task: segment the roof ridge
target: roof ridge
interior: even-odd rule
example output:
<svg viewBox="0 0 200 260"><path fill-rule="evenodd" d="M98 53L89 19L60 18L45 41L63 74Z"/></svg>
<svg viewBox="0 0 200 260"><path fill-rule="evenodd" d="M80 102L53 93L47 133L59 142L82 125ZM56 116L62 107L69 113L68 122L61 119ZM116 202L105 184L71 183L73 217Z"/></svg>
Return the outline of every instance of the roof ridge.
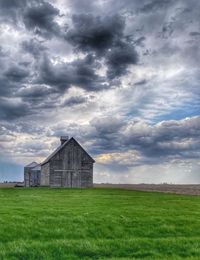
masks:
<svg viewBox="0 0 200 260"><path fill-rule="evenodd" d="M71 138L67 140L61 145L53 152L41 163L41 166L49 162L50 159L58 152L69 142L72 140L74 140L80 147L89 157L94 163L95 161L86 151L78 142L74 137L71 137Z"/></svg>
<svg viewBox="0 0 200 260"><path fill-rule="evenodd" d="M92 160L94 163L95 161L89 154L81 145L76 139L72 137L71 139L73 139L81 148Z"/></svg>
<svg viewBox="0 0 200 260"><path fill-rule="evenodd" d="M53 151L41 164L41 166L47 163L47 161L48 163L50 159L59 151L73 138L71 136L71 138L67 140L61 145L56 148L57 149Z"/></svg>
<svg viewBox="0 0 200 260"><path fill-rule="evenodd" d="M26 167L30 167L31 168L35 167L39 165L37 162L34 161L30 163L25 166Z"/></svg>

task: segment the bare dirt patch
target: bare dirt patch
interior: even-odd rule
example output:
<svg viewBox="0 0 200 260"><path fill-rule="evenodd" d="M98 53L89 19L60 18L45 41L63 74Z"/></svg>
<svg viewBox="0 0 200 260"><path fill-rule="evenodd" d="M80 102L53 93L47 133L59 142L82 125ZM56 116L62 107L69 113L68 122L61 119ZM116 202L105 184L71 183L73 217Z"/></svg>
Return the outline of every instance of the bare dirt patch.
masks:
<svg viewBox="0 0 200 260"><path fill-rule="evenodd" d="M170 193L181 194L196 195L200 195L200 185L185 185L159 184L96 184L93 186L98 187L113 188L117 188L133 190L145 191L152 192L159 192Z"/></svg>

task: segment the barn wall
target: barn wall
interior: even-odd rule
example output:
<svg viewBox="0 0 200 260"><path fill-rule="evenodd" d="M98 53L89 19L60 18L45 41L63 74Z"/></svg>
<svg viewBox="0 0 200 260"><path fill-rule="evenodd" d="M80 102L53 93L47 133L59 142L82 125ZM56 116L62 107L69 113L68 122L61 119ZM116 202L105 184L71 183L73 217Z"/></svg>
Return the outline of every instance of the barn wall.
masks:
<svg viewBox="0 0 200 260"><path fill-rule="evenodd" d="M24 167L24 183L25 187L38 186L40 185L40 182L41 174L39 170L33 170L32 168L28 167Z"/></svg>
<svg viewBox="0 0 200 260"><path fill-rule="evenodd" d="M73 139L68 144L55 155L50 161L50 165L49 169L50 175L50 186L59 187L91 187L93 184L93 164L90 157L85 152Z"/></svg>
<svg viewBox="0 0 200 260"><path fill-rule="evenodd" d="M93 163L87 154L82 150L81 159L81 186L84 187L92 187L93 185Z"/></svg>
<svg viewBox="0 0 200 260"><path fill-rule="evenodd" d="M29 187L30 185L30 180L29 176L30 168L26 167L24 167L24 185L25 187Z"/></svg>
<svg viewBox="0 0 200 260"><path fill-rule="evenodd" d="M43 186L49 186L49 175L50 165L51 164L47 163L41 166L41 180L40 185Z"/></svg>
<svg viewBox="0 0 200 260"><path fill-rule="evenodd" d="M61 159L59 159L58 154L51 160L50 161L49 165L50 165L49 169L50 173L50 186L54 187L58 187L62 186L62 172L59 171L63 169L63 163Z"/></svg>
<svg viewBox="0 0 200 260"><path fill-rule="evenodd" d="M39 186L40 184L41 175L41 171L39 170L32 170L31 168L30 173L30 186Z"/></svg>

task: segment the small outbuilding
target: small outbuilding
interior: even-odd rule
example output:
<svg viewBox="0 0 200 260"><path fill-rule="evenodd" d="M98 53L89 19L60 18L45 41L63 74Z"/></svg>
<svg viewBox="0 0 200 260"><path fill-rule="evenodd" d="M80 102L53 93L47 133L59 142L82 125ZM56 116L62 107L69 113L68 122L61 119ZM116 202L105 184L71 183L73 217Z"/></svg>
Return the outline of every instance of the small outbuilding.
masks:
<svg viewBox="0 0 200 260"><path fill-rule="evenodd" d="M28 187L40 186L41 178L41 165L35 162L32 162L24 167L24 184L27 188Z"/></svg>
<svg viewBox="0 0 200 260"><path fill-rule="evenodd" d="M60 140L61 142L60 146L44 161L40 165L34 162L24 167L24 182L26 187L33 186L39 186L62 187L66 187L70 188L75 187L93 187L93 168L94 160L83 148L73 137L69 139L69 138L65 136L61 136Z"/></svg>

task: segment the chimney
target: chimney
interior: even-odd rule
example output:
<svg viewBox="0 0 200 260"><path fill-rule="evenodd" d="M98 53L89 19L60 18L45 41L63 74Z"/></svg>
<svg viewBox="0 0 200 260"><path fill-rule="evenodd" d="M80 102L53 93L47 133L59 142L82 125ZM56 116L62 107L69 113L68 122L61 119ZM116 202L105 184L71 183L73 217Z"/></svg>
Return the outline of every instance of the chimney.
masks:
<svg viewBox="0 0 200 260"><path fill-rule="evenodd" d="M61 145L66 142L69 138L68 136L62 136L60 137Z"/></svg>

